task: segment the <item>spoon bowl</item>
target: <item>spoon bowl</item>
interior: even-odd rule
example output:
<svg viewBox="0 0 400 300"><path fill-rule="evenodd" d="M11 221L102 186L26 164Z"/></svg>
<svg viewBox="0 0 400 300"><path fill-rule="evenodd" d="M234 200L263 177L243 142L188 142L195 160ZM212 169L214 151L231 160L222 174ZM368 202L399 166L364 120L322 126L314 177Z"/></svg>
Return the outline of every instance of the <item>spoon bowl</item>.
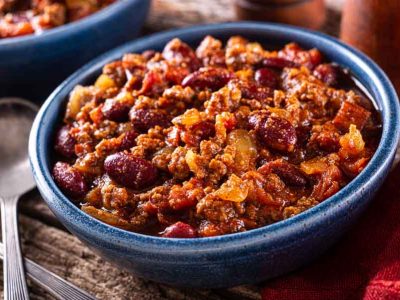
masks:
<svg viewBox="0 0 400 300"><path fill-rule="evenodd" d="M28 155L28 144L29 134L33 120L37 112L36 106L20 98L1 98L0 101L0 187L0 195L4 197L23 194L32 189L35 185L30 169Z"/></svg>

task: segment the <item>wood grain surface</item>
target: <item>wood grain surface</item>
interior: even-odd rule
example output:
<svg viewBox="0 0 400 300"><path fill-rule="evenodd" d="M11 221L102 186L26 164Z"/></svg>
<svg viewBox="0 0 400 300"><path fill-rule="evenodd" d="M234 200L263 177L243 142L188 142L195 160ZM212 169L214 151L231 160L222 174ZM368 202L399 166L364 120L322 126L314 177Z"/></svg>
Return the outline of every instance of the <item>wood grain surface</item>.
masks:
<svg viewBox="0 0 400 300"><path fill-rule="evenodd" d="M77 238L67 232L48 209L36 190L35 190L24 197L21 203L20 230L22 237L24 255L48 269L91 293L99 299L138 299L159 300L163 299L180 300L197 300L208 299L212 300L237 299L253 300L260 299L258 286L245 286L222 290L187 290L174 288L140 279L109 264L83 245ZM178 27L189 26L195 24L235 21L235 15L232 8L232 0L154 0L150 16L145 27L145 33L153 32ZM329 0L328 21L323 30L331 34L337 34L340 15L338 11L341 0ZM53 299L51 296L34 284L28 283L32 299ZM0 272L0 281L2 284L2 276ZM1 283L0 291L2 295L2 285Z"/></svg>
<svg viewBox="0 0 400 300"><path fill-rule="evenodd" d="M212 300L233 299L259 299L259 288L255 286L244 286L231 289L210 291L206 290L190 290L178 289L140 279L111 265L95 254L72 235L59 223L35 190L25 196L20 205L20 228L25 256L80 287L88 291L99 299L146 299L151 300L156 299L199 300L208 299ZM29 283L32 299L53 299L50 295L36 286Z"/></svg>
<svg viewBox="0 0 400 300"><path fill-rule="evenodd" d="M201 1L195 0L154 0L149 18L145 27L145 32L153 32L172 28L189 26L197 24L213 23L237 21L234 10L233 5L234 0L205 0ZM340 11L343 4L344 0L325 0L327 7L327 19L326 23L321 30L332 35L338 35L340 19Z"/></svg>

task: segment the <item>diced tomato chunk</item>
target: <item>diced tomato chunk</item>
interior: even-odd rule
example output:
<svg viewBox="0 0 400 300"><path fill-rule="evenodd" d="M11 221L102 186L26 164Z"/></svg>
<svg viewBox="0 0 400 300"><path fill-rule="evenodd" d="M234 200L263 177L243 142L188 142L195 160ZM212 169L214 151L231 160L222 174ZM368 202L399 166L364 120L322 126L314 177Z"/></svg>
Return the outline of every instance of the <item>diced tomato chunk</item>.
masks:
<svg viewBox="0 0 400 300"><path fill-rule="evenodd" d="M357 129L362 130L366 124L371 114L369 111L358 105L347 101L343 102L343 103L336 116L333 120L333 124L339 129L343 131L348 131L351 124L356 125Z"/></svg>

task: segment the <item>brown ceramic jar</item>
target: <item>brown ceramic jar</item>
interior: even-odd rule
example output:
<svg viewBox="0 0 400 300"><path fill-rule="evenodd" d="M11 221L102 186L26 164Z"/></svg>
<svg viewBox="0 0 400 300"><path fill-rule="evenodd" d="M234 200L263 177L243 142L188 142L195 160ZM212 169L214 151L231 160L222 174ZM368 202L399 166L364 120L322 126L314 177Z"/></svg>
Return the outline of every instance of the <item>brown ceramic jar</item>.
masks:
<svg viewBox="0 0 400 300"><path fill-rule="evenodd" d="M265 21L290 24L315 29L321 28L325 20L325 5L324 0L235 0L237 15L239 19L248 20Z"/></svg>
<svg viewBox="0 0 400 300"><path fill-rule="evenodd" d="M398 92L400 92L400 0L347 0L344 7L341 29L341 39L347 43L356 47L368 55L373 59L385 70L396 87Z"/></svg>

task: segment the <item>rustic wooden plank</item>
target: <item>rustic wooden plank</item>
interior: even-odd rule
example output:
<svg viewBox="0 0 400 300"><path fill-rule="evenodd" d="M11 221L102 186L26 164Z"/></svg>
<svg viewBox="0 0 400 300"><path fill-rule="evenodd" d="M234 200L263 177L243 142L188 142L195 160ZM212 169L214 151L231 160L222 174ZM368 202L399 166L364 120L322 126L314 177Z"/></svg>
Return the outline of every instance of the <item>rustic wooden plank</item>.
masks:
<svg viewBox="0 0 400 300"><path fill-rule="evenodd" d="M125 271L121 270L106 262L82 244L77 238L66 232L56 228L48 226L39 221L23 216L21 218L21 228L23 244L23 251L27 257L82 288L90 292L99 299L146 299L150 300L157 299L191 299L195 300L210 299L218 300L222 299L219 295L210 291L204 291L182 290L160 285L155 283L140 279L132 275ZM39 295L44 294L35 286L31 286L32 293ZM47 294L44 299L48 298Z"/></svg>
<svg viewBox="0 0 400 300"><path fill-rule="evenodd" d="M43 200L40 195L36 188L22 197L19 203L19 208L21 212L25 215L30 217L33 219L38 219L43 223L57 228L66 231L66 228L59 222L55 216L50 210L47 205Z"/></svg>
<svg viewBox="0 0 400 300"><path fill-rule="evenodd" d="M145 28L154 31L158 31L170 28L187 26L195 24L210 23L225 22L232 21L236 19L233 7L233 1L229 0L208 1L186 0L153 0L150 15Z"/></svg>
<svg viewBox="0 0 400 300"><path fill-rule="evenodd" d="M178 289L148 281L138 278L106 262L83 245L76 237L61 229L54 227L23 215L20 217L21 225L20 230L22 234L23 251L27 257L89 292L100 299L146 299L151 300L156 299L199 300L208 299L212 300L233 299L259 300L260 296L256 287L240 287L228 290L218 291L186 289ZM54 217L37 195L22 203L23 211L36 211L35 215L39 216L41 212L47 221ZM48 294L35 285L29 284L33 299L52 299Z"/></svg>
<svg viewBox="0 0 400 300"><path fill-rule="evenodd" d="M179 27L184 27L196 24L213 23L236 21L237 19L233 6L234 0L211 0L207 1L189 0L153 0L149 17L145 28L146 32L152 32ZM344 0L326 0L328 11L327 21L321 30L333 35L337 35L339 31L340 12Z"/></svg>
<svg viewBox="0 0 400 300"><path fill-rule="evenodd" d="M216 291L219 295L223 296L227 299L232 300L236 300L246 299L257 300L261 299L260 292L261 288L259 286L255 285L246 285L244 286L240 286L229 289L225 289Z"/></svg>
<svg viewBox="0 0 400 300"><path fill-rule="evenodd" d="M67 232L48 208L37 192L32 192L26 200L21 202L21 212L45 221L43 222L25 216L21 217L21 230L23 237L24 253L31 259L80 287L91 292L100 299L109 299L108 297L115 299L126 299L131 295L143 297L147 295L145 299L212 299L216 300L233 298L255 300L259 299L258 289L254 287L242 287L216 292L205 290L181 290L143 280L135 277L124 271L119 270L103 260L83 245L78 239ZM51 226L56 223L56 227Z"/></svg>

